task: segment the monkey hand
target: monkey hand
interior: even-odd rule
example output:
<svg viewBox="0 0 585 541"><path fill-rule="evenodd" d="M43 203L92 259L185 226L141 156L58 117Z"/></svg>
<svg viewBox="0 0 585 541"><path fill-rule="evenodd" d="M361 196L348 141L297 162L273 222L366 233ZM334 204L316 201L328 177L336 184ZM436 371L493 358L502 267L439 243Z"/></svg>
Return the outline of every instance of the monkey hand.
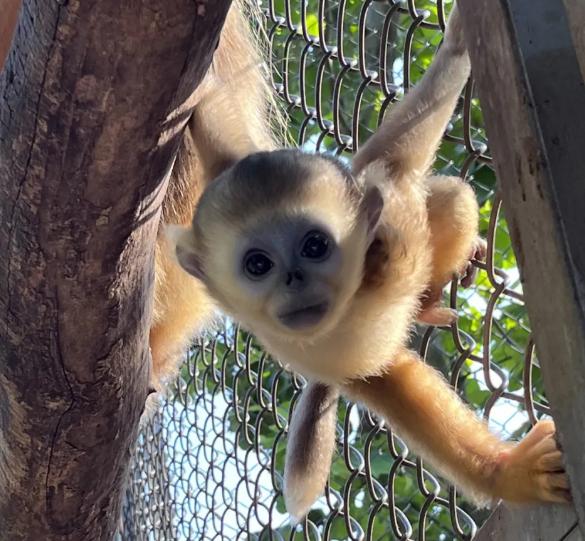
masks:
<svg viewBox="0 0 585 541"><path fill-rule="evenodd" d="M479 237L477 237L473 245L469 259L464 269L460 273L460 282L462 286L466 288L471 286L475 281L477 274L477 266L474 265L474 261L481 262L485 261L487 253L487 244L485 240Z"/></svg>
<svg viewBox="0 0 585 541"><path fill-rule="evenodd" d="M548 502L567 503L571 501L568 478L563 465L561 452L558 447L555 438L555 427L553 421L539 421L523 440L514 446L508 448L500 453L497 458L493 491L495 496L511 502L523 503L538 502Z"/></svg>

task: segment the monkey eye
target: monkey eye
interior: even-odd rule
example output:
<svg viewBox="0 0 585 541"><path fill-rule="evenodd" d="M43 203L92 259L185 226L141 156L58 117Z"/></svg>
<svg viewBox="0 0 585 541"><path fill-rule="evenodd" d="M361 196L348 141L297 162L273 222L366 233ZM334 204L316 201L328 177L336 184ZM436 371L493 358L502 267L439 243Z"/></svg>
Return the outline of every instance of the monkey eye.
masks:
<svg viewBox="0 0 585 541"><path fill-rule="evenodd" d="M329 255L330 247L330 241L327 235L319 231L314 230L309 232L304 238L301 250L301 256L308 259L323 260Z"/></svg>
<svg viewBox="0 0 585 541"><path fill-rule="evenodd" d="M245 273L252 279L259 279L268 273L273 268L274 264L272 260L267 255L267 254L259 250L250 250L245 255L243 263Z"/></svg>

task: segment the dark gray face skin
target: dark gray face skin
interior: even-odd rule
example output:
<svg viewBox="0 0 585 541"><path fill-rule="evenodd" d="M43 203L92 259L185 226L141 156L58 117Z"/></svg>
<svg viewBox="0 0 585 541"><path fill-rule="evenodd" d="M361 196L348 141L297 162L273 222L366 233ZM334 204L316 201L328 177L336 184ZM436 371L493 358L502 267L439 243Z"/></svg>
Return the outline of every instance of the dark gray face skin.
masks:
<svg viewBox="0 0 585 541"><path fill-rule="evenodd" d="M334 279L341 266L341 254L336 242L331 233L323 224L300 217L291 217L268 223L246 234L238 259L237 279L245 289L252 294L266 299L269 313L283 325L291 330L303 330L317 325L327 313L334 297Z"/></svg>

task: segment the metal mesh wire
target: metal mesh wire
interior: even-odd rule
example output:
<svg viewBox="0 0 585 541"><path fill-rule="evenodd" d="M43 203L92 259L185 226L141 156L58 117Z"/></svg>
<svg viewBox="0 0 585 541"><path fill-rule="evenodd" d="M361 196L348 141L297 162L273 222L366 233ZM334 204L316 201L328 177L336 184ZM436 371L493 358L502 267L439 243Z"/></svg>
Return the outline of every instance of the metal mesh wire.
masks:
<svg viewBox="0 0 585 541"><path fill-rule="evenodd" d="M123 515L121 538L162 540L327 539L425 539L430 540L471 539L488 512L477 510L408 450L403 441L379 420L357 405L345 401L339 410L338 445L327 490L302 524L294 528L288 522L281 491L288 418L305 381L266 356L252 338L227 321L217 334L195 344L166 403L140 437ZM302 2L271 0L265 8L265 27L272 47L275 86L289 113L290 132L300 147L348 157L374 130L387 108L424 74L441 39L448 2L436 1L309 0ZM505 437L519 437L548 409L523 301L517 268L495 183L479 106L469 83L440 149L435 168L443 174L462 174L474 187L481 205L481 230L490 245L475 286L465 291L453 283L449 293L451 306L461 315L458 323L449 329L422 328L414 341L424 360L441 370L463 397Z"/></svg>

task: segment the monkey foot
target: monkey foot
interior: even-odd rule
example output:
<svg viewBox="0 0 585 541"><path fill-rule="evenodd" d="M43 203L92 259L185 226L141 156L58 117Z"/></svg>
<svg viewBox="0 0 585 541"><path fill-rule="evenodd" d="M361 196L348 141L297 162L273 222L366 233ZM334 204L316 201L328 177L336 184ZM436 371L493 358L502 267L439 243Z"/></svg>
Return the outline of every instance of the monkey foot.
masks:
<svg viewBox="0 0 585 541"><path fill-rule="evenodd" d="M437 303L423 308L418 314L417 319L420 323L424 323L433 326L448 326L457 321L458 315L456 311L447 307L443 306L438 302Z"/></svg>
<svg viewBox="0 0 585 541"><path fill-rule="evenodd" d="M539 501L548 502L567 503L571 501L569 482L562 460L562 455L555 438L555 426L553 421L539 421L522 441L500 454L497 461L496 496L509 501L520 502L535 502Z"/></svg>
<svg viewBox="0 0 585 541"><path fill-rule="evenodd" d="M471 286L475 281L477 274L477 267L473 264L473 260L481 262L485 261L487 253L487 243L484 239L477 237L473 245L469 260L465 268L462 272L460 282L462 286L466 288Z"/></svg>

